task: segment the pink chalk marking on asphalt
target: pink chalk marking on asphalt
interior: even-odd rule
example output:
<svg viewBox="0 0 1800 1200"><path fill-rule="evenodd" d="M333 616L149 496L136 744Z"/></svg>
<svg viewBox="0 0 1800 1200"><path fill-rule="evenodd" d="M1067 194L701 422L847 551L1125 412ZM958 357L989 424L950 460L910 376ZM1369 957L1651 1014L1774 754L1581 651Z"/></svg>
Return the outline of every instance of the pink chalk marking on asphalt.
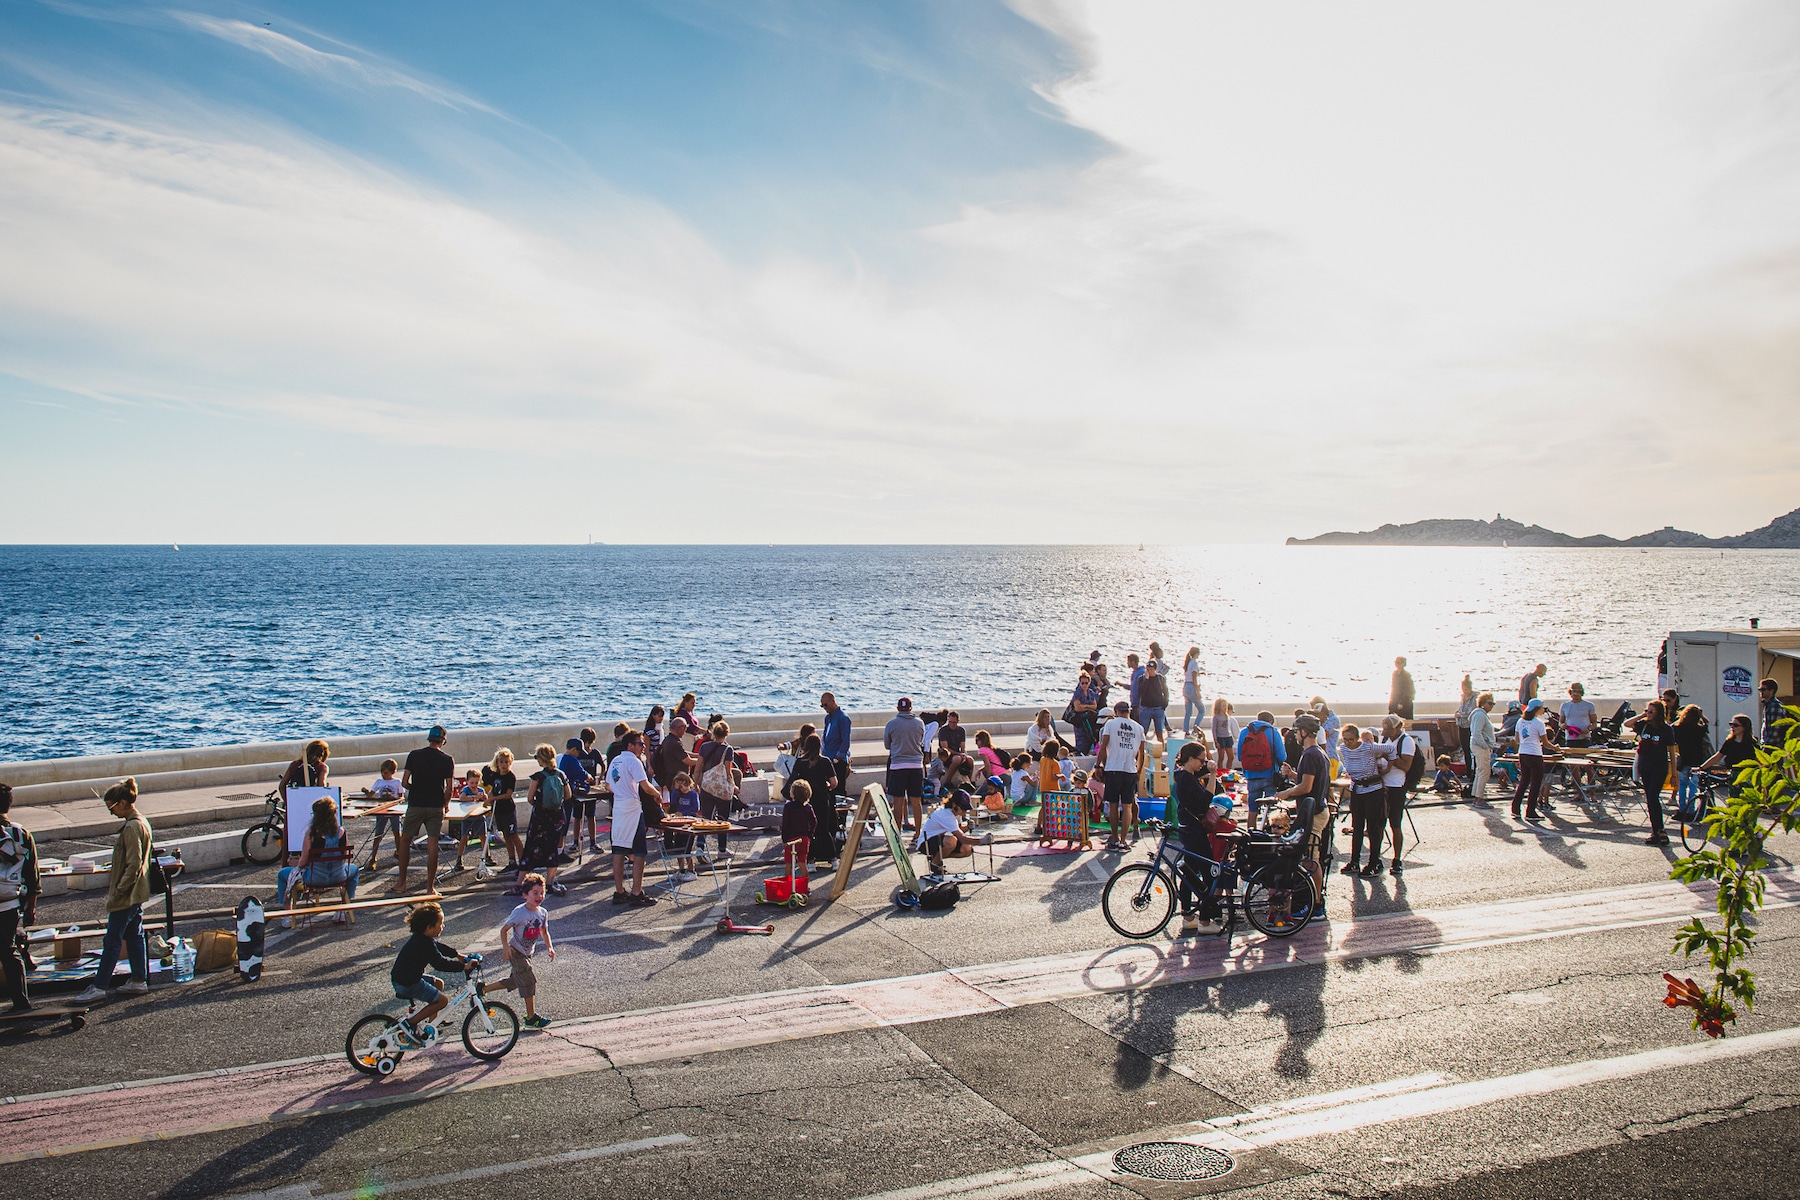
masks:
<svg viewBox="0 0 1800 1200"><path fill-rule="evenodd" d="M149 1080L72 1094L22 1097L0 1107L0 1163L313 1116L519 1082L1015 1007L1353 958L1475 947L1524 937L1562 935L1685 917L1714 910L1712 889L1650 884L1457 908L1376 915L1354 923L1309 927L1291 939L1153 941L902 977L716 1000L560 1022L545 1033L526 1036L506 1059L492 1065L473 1060L456 1044L408 1056L395 1076L383 1082L356 1075L341 1057L287 1063L190 1078ZM1769 878L1768 906L1800 904L1800 874L1785 871Z"/></svg>

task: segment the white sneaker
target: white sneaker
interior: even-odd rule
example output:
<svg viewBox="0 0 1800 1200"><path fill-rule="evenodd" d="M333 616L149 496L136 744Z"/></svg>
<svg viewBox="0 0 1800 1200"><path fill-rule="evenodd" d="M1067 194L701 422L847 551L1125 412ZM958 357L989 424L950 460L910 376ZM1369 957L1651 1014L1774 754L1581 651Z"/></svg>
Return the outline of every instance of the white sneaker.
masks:
<svg viewBox="0 0 1800 1200"><path fill-rule="evenodd" d="M144 995L150 991L147 981L132 979L119 986L118 991L121 995Z"/></svg>
<svg viewBox="0 0 1800 1200"><path fill-rule="evenodd" d="M91 985L71 999L73 1003L86 1005L96 1003L107 999L107 993L101 987Z"/></svg>
<svg viewBox="0 0 1800 1200"><path fill-rule="evenodd" d="M677 881L684 883L697 881L697 874L690 871L681 871L677 877Z"/></svg>

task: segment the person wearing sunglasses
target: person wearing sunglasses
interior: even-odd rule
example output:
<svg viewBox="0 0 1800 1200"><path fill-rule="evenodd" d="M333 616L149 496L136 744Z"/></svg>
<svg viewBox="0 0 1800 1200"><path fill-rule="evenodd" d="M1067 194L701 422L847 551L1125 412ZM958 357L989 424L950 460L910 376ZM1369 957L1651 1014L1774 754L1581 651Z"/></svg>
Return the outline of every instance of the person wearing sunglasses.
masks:
<svg viewBox="0 0 1800 1200"><path fill-rule="evenodd" d="M1737 771L1742 763L1755 761L1758 747L1751 718L1743 713L1732 718L1727 739L1720 745L1716 753L1699 766L1698 770L1723 772L1731 781L1731 794L1735 797L1739 790L1736 780Z"/></svg>

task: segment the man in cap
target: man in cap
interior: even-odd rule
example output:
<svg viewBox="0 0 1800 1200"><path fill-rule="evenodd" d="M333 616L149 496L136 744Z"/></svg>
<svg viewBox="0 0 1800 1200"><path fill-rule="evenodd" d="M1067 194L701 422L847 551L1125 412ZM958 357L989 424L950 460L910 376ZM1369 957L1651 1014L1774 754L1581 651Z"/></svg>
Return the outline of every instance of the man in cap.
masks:
<svg viewBox="0 0 1800 1200"><path fill-rule="evenodd" d="M973 837L964 831L963 822L972 808L968 791L956 789L947 793L942 805L923 821L915 847L926 852L932 874L945 874L945 858L971 857L977 843Z"/></svg>
<svg viewBox="0 0 1800 1200"><path fill-rule="evenodd" d="M443 748L447 740L447 730L435 724L427 733L427 745L408 753L401 780L407 797L397 850L397 880L389 890L392 895L406 892L410 852L413 841L422 831L428 835L426 892L434 892L439 858L439 841L455 778L455 763Z"/></svg>
<svg viewBox="0 0 1800 1200"><path fill-rule="evenodd" d="M904 829L917 829L922 825L926 736L925 725L913 712L913 703L909 697L901 697L896 704L896 716L885 725L883 741L888 754L886 789Z"/></svg>
<svg viewBox="0 0 1800 1200"><path fill-rule="evenodd" d="M1108 850L1121 850L1127 848L1123 835L1128 825L1135 829L1136 802L1145 758L1144 729L1129 717L1130 705L1126 700L1114 704L1114 715L1104 726L1095 749L1096 765L1102 772L1109 830Z"/></svg>

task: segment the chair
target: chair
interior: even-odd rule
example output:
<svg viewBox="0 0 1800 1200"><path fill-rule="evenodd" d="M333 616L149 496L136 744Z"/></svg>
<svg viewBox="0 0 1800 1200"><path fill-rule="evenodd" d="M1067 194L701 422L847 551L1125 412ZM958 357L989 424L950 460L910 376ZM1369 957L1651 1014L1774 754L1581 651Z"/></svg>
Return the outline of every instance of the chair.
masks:
<svg viewBox="0 0 1800 1200"><path fill-rule="evenodd" d="M304 871L296 871L291 883L287 903L290 909L325 907L330 897L335 894L337 903L347 905L351 902L350 890L348 881L315 885L306 882ZM349 862L354 852L347 839L340 834L335 845L328 845L314 858L309 866L325 867L334 864L343 865ZM313 919L310 914L295 919L297 929L302 921L309 928ZM354 924L354 912L340 913L348 923Z"/></svg>

